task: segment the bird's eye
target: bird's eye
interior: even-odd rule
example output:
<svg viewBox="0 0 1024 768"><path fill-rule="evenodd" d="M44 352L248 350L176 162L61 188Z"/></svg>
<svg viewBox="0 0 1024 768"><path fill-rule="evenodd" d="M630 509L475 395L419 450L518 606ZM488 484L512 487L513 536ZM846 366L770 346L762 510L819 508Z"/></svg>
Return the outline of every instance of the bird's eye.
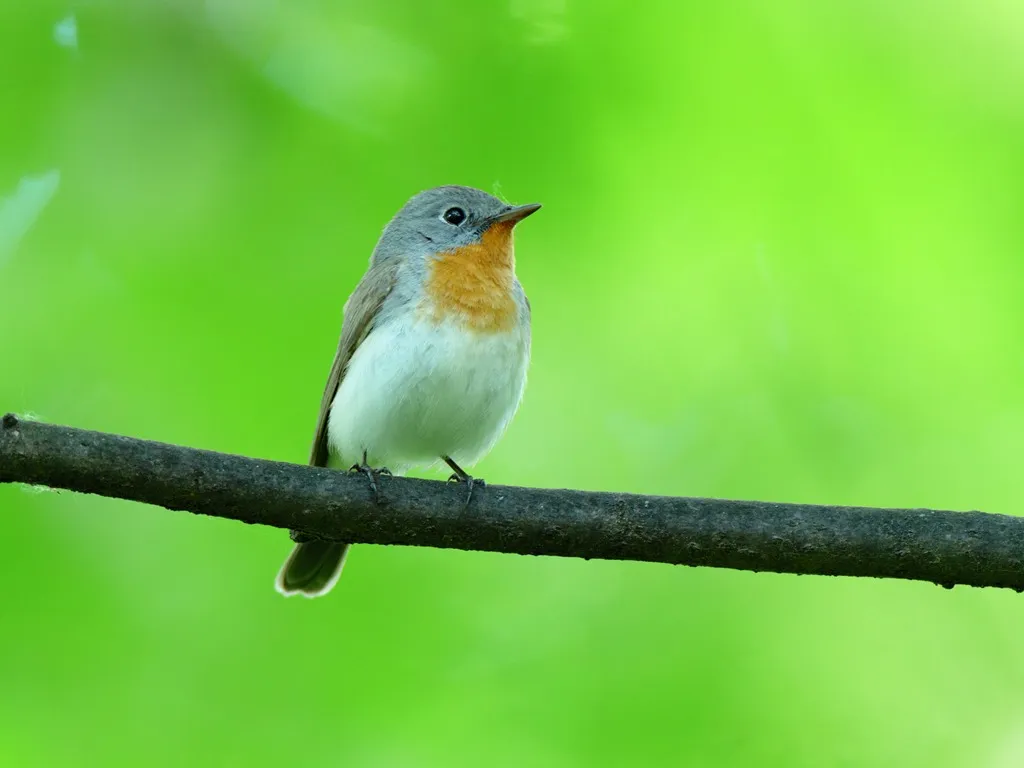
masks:
<svg viewBox="0 0 1024 768"><path fill-rule="evenodd" d="M462 208L456 207L452 207L445 211L442 216L443 220L451 225L458 226L466 219L466 213Z"/></svg>

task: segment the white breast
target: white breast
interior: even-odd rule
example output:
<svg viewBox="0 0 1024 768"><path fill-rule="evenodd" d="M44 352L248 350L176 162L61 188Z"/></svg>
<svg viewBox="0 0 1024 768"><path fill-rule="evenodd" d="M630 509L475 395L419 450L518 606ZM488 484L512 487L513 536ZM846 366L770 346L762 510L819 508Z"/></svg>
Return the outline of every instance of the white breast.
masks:
<svg viewBox="0 0 1024 768"><path fill-rule="evenodd" d="M413 466L430 466L446 455L465 468L482 458L499 438L516 411L524 389L529 356L529 339L524 328L493 334L473 333L448 322L438 325L413 318L396 319L375 328L354 353L331 408L328 429L330 447L344 467L360 461L366 449L371 467L386 466L397 473Z"/></svg>

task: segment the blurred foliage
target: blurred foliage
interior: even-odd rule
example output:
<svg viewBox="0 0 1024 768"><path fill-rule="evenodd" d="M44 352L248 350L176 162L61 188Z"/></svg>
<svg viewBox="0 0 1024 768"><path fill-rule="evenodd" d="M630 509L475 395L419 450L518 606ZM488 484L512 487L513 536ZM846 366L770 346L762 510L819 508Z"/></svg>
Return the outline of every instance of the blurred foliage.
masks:
<svg viewBox="0 0 1024 768"><path fill-rule="evenodd" d="M531 0L492 3L283 0L0 0L0 407L62 423L268 458L304 462L346 300L385 221L416 190L459 182L546 207L518 230L519 273L534 305L534 358L525 402L506 437L477 470L492 482L671 494L1019 512L1024 428L1024 207L1024 6L1014 2L583 2ZM284 533L104 499L0 486L2 617L0 660L0 763L5 765L670 766L1024 766L1024 601L1012 592L539 558L407 548L356 547L339 587L323 601L282 600L271 582L290 545Z"/></svg>

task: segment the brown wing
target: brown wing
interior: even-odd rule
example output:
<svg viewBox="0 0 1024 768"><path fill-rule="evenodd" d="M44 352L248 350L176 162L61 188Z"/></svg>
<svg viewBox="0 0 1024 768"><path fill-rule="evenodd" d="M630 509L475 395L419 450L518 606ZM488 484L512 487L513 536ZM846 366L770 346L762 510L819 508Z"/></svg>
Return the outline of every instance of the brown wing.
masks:
<svg viewBox="0 0 1024 768"><path fill-rule="evenodd" d="M309 463L315 466L326 466L329 457L328 436L328 417L333 400L353 354L372 329L382 304L392 290L398 265L393 259L387 262L372 265L346 303L340 340L323 396Z"/></svg>

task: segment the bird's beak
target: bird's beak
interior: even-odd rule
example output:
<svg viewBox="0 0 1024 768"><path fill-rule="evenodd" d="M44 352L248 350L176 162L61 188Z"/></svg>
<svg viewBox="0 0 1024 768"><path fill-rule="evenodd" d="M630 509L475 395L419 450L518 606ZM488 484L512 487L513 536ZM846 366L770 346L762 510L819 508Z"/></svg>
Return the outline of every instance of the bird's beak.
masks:
<svg viewBox="0 0 1024 768"><path fill-rule="evenodd" d="M513 206L490 218L490 223L493 224L504 222L509 222L516 223L537 211L541 208L541 204L525 204L527 205Z"/></svg>

